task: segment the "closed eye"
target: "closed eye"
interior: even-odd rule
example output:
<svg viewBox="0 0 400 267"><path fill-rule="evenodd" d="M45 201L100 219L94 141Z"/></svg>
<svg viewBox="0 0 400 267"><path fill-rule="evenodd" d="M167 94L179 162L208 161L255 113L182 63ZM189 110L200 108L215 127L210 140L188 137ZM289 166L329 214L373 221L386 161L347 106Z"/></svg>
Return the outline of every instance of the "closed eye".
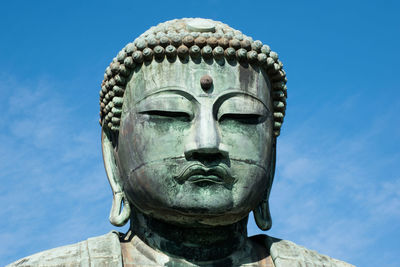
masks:
<svg viewBox="0 0 400 267"><path fill-rule="evenodd" d="M154 110L150 110L146 111L138 112L141 114L146 114L150 116L152 118L173 118L182 120L186 121L190 121L191 120L191 116L188 113L176 111L155 110Z"/></svg>
<svg viewBox="0 0 400 267"><path fill-rule="evenodd" d="M219 119L220 122L231 120L239 122L245 124L257 124L265 121L266 117L259 114L243 114L229 113L225 113L227 114L223 114Z"/></svg>

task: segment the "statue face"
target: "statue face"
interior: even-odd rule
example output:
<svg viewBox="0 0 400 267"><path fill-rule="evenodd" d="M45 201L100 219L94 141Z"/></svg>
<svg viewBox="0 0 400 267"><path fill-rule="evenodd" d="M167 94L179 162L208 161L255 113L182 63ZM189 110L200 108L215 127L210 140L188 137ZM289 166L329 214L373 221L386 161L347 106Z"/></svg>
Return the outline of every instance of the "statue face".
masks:
<svg viewBox="0 0 400 267"><path fill-rule="evenodd" d="M233 223L245 217L261 200L268 183L270 168L273 134L273 121L269 82L265 73L260 69L250 66L210 63L195 63L191 61L183 63L178 60L172 64L166 60L160 63L154 61L135 70L126 88L117 147L115 155L124 184L124 190L130 202L137 208L146 214L170 222L183 224L220 225ZM212 78L212 88L206 89L211 83L204 82L202 87L200 81L205 74Z"/></svg>

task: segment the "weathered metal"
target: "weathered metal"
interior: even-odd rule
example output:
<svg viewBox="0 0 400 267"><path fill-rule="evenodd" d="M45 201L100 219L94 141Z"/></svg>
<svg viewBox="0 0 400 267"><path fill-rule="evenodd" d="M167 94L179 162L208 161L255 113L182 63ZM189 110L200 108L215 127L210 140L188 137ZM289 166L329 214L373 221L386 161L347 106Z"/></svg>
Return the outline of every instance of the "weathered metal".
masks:
<svg viewBox="0 0 400 267"><path fill-rule="evenodd" d="M190 58L197 61L201 58L211 61L215 60L220 64L225 64L225 59L229 61L248 62L264 69L272 84L271 89L282 93L282 97L276 100L281 104L273 109L283 115L285 114L287 92L286 83L286 75L283 69L283 64L279 61L277 53L271 51L268 45L264 45L259 41L254 41L249 37L223 23L204 19L181 19L166 22L150 29L119 52L117 56L106 70L100 93L100 124L115 131L119 131L119 120L112 121L112 117L119 116L109 112L113 105L112 93L116 84L125 91L126 81L123 77L130 76L135 68L140 66L143 62L151 63L154 58L159 62L165 59L174 63L177 55L180 62L187 62ZM278 123L274 125L274 135L279 136L282 122L281 116ZM115 66L115 62L125 66L121 74Z"/></svg>
<svg viewBox="0 0 400 267"><path fill-rule="evenodd" d="M276 157L276 142L284 118L286 105L286 75L276 53L266 46L221 23L203 19L181 19L163 23L150 29L120 51L106 70L100 93L100 121L102 128L102 144L104 164L113 193L113 202L110 214L110 222L119 227L130 221L130 228L127 234L111 233L72 245L43 252L18 261L11 266L263 266L351 266L344 263L306 249L293 243L263 235L247 237L247 217L252 210L259 229L268 230L272 225L268 200L274 177Z"/></svg>

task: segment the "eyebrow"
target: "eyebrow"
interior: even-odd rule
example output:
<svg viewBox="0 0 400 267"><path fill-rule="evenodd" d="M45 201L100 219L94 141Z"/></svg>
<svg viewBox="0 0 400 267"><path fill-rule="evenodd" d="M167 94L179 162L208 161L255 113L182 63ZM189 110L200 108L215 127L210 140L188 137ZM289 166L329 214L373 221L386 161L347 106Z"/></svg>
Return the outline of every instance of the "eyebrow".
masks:
<svg viewBox="0 0 400 267"><path fill-rule="evenodd" d="M231 98L235 96L247 96L252 98L262 103L265 108L270 111L266 103L259 98L259 97L255 95L238 88L227 88L224 92L220 93L213 102L212 107L213 110L216 111L222 103ZM167 86L158 88L149 94L139 100L134 104L138 104L146 99L158 94L170 93L182 96L190 101L194 100L197 103L199 103L195 96L188 92L187 92L185 88L177 85L172 86Z"/></svg>
<svg viewBox="0 0 400 267"><path fill-rule="evenodd" d="M267 110L270 111L266 103L259 98L259 97L255 95L237 88L229 88L227 92L223 92L217 96L217 97L214 101L212 107L213 105L213 110L216 110L222 103L231 98L235 96L240 96L238 95L246 96L250 97L262 103Z"/></svg>
<svg viewBox="0 0 400 267"><path fill-rule="evenodd" d="M194 100L198 103L197 99L183 87L179 86L164 86L166 87L161 87L154 90L154 91L147 95L142 98L134 103L136 104L140 103L142 101L147 100L145 99L155 96L153 95L169 93L179 95L184 97L190 101Z"/></svg>

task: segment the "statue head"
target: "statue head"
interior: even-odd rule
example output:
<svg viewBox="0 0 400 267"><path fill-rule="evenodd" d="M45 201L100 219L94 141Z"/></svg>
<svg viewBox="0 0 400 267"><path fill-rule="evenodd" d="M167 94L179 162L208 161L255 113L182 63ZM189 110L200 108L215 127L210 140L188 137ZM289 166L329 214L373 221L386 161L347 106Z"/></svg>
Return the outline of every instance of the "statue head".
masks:
<svg viewBox="0 0 400 267"><path fill-rule="evenodd" d="M119 226L125 224L129 218L132 208L149 216L175 224L209 226L233 224L246 217L253 209L257 225L265 231L271 227L268 200L274 175L276 154L276 139L279 134L285 112L286 100L286 76L276 53L271 51L269 47L219 22L202 19L180 19L166 22L151 28L119 52L105 72L100 95L103 156L106 170L114 195L110 218L111 223Z"/></svg>

